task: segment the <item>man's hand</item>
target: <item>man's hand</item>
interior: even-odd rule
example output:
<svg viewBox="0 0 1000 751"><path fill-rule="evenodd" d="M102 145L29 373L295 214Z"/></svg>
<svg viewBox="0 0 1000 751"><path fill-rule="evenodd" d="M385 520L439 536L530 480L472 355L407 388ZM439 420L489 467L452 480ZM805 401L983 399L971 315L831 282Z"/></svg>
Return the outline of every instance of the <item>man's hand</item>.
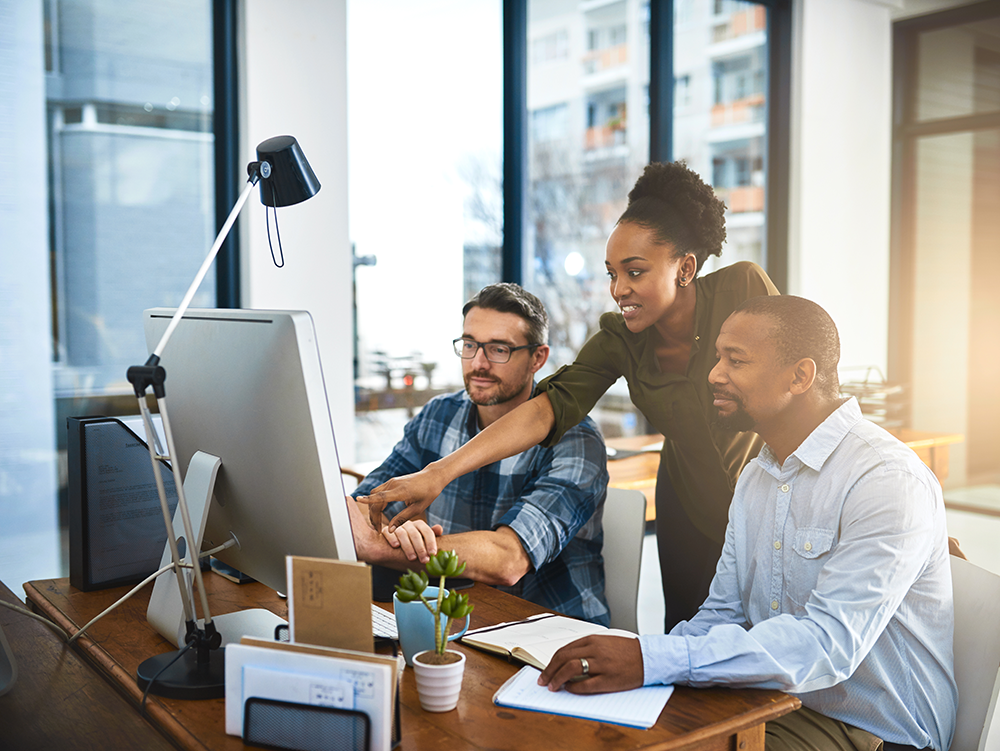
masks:
<svg viewBox="0 0 1000 751"><path fill-rule="evenodd" d="M373 526L365 516L362 508L351 496L347 496L346 501L357 555L359 559L371 563L389 563L392 549L399 549L410 562L418 560L423 564L433 555L437 553L437 537L443 533L443 528L439 525L428 525L423 519L405 523L392 534L385 527Z"/></svg>
<svg viewBox="0 0 1000 751"><path fill-rule="evenodd" d="M634 689L642 686L644 673L640 643L636 638L605 635L594 635L584 637L565 646L558 650L538 679L538 683L554 691L564 687L571 693L587 694L612 692ZM588 667L584 672L584 663Z"/></svg>
<svg viewBox="0 0 1000 751"><path fill-rule="evenodd" d="M396 528L394 532L389 532L387 528L382 530L382 535L392 548L400 548L409 561L419 560L420 564L426 564L429 559L438 552L437 537L443 535L443 527L439 525L430 525L423 519L408 521Z"/></svg>
<svg viewBox="0 0 1000 751"><path fill-rule="evenodd" d="M372 525L369 519L365 516L364 507L360 506L352 496L348 495L346 501L356 552L358 559L369 563L384 563L394 547L399 547L399 542L393 545L383 525Z"/></svg>
<svg viewBox="0 0 1000 751"><path fill-rule="evenodd" d="M375 527L379 526L376 520L382 518L382 513L387 503L402 502L407 506L388 522L388 532L395 532L397 527L420 516L440 494L447 482L442 482L429 466L418 472L391 479L372 490L368 496L359 496L356 501L369 506L369 515Z"/></svg>

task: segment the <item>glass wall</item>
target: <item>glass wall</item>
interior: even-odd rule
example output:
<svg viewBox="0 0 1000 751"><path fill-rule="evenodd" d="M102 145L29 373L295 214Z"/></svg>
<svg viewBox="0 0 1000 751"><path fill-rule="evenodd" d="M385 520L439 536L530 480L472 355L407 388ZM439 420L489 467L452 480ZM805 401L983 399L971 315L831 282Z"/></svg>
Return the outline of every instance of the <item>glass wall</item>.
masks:
<svg viewBox="0 0 1000 751"><path fill-rule="evenodd" d="M584 342L597 330L599 314L614 307L608 289L604 263L604 244L624 206L629 189L649 158L649 3L645 0L585 4L556 0L528 0L528 29L527 103L529 123L527 224L525 286L541 297L550 315L552 352L546 373L573 359Z"/></svg>
<svg viewBox="0 0 1000 751"><path fill-rule="evenodd" d="M434 394L461 387L459 364L446 345L460 324L460 304L484 285L502 279L504 260L523 277L516 280L543 299L551 318L552 355L541 377L570 360L597 327L600 314L613 308L603 264L605 242L626 203L627 193L654 151L684 160L712 184L727 205L728 242L721 260L711 259L705 271L743 259L767 265L766 232L769 12L764 4L734 0L676 0L672 5L673 101L659 104L671 121L672 143L650 144L651 8L649 0L524 0L524 6L492 0L349 3L350 224L355 251L357 457L362 466L377 462L387 454L408 418ZM502 104L510 114L526 109L524 152L505 156L524 165L523 243L513 231L503 252ZM607 437L647 432L622 383L613 387L594 414ZM519 19L525 17L524 44L502 38L502 18ZM503 101L504 80L518 81L524 67L526 101Z"/></svg>
<svg viewBox="0 0 1000 751"><path fill-rule="evenodd" d="M567 0L528 0L528 226L525 285L544 300L552 320L551 344L554 349L547 372L570 360L597 328L601 313L614 309L604 269L605 242L626 204L628 193L650 156L650 6L648 0L584 3ZM709 258L703 273L739 260L753 260L766 267L765 224L768 49L768 11L763 5L737 0L675 0L673 23L673 106L663 108L672 118L673 143L660 147L675 160L683 160L711 184L727 206L728 239L721 259ZM605 395L595 415L607 438L646 431L643 419L635 413L622 382Z"/></svg>
<svg viewBox="0 0 1000 751"><path fill-rule="evenodd" d="M140 322L143 308L178 304L214 237L211 12L209 0L182 0L120 4L111 0L62 0L50 4L51 70L47 70L54 309L53 333L57 397L128 392L123 373L130 363L143 360L146 350ZM214 277L211 271L192 304L204 307L214 304Z"/></svg>
<svg viewBox="0 0 1000 751"><path fill-rule="evenodd" d="M994 385L1000 361L994 342L1000 322L1000 300L994 291L1000 268L1000 222L997 207L1000 203L1000 3L992 2L948 11L897 24L894 42L897 52L897 95L902 106L897 109L894 213L893 306L891 377L905 385L910 403L909 423L914 429L962 434L966 440L953 448L949 479L951 486L1000 484L1000 398Z"/></svg>
<svg viewBox="0 0 1000 751"><path fill-rule="evenodd" d="M65 490L65 418L70 415L115 414L135 410L124 375L128 366L147 359L140 314L147 307L178 304L214 237L212 6L210 0L46 0L34 3L0 0L2 66L19 74L1 77L0 142L17 145L3 161L20 165L18 185L4 187L0 204L7 241L0 255L17 284L1 284L5 311L24 311L0 322L0 435L11 442L0 447L0 579L15 582L67 572L60 556L57 495ZM29 577L7 572L23 552L41 556L45 564L31 568ZM215 305L214 283L208 278L193 303L202 307Z"/></svg>
<svg viewBox="0 0 1000 751"><path fill-rule="evenodd" d="M486 284L500 281L502 233L502 63L501 0L356 0L348 4L348 82L350 227L355 256L357 462L361 467L377 465L401 436L404 423L433 395L462 388L460 361L455 355L450 341L461 334L463 303Z"/></svg>

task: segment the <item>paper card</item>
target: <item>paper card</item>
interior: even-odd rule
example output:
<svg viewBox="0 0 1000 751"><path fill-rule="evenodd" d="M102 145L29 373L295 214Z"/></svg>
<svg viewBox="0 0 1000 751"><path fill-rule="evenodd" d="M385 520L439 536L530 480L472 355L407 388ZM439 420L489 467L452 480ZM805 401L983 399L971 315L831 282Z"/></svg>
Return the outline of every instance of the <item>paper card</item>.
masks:
<svg viewBox="0 0 1000 751"><path fill-rule="evenodd" d="M371 611L372 588L370 567L363 563L297 556L288 556L286 560L287 572L290 638L293 642L367 652L374 652Z"/></svg>
<svg viewBox="0 0 1000 751"><path fill-rule="evenodd" d="M328 678L320 676L245 665L243 672L243 694L244 706L248 698L279 697L288 702L353 710L355 702L355 685L339 676Z"/></svg>
<svg viewBox="0 0 1000 751"><path fill-rule="evenodd" d="M401 675L405 665L401 654L396 657L385 655L295 643L283 642L278 642L251 637L243 637L240 643L244 645L289 652L322 656L336 657L389 666L392 673L392 701L396 702L396 693Z"/></svg>
<svg viewBox="0 0 1000 751"><path fill-rule="evenodd" d="M353 702L353 708L368 715L371 722L371 748L375 751L389 751L392 741L393 701L393 671L391 666L368 660L347 659L292 650L264 648L245 644L231 644L226 647L225 672L226 694L225 709L227 734L242 736L245 702L253 693L259 698L319 706L332 706Z"/></svg>

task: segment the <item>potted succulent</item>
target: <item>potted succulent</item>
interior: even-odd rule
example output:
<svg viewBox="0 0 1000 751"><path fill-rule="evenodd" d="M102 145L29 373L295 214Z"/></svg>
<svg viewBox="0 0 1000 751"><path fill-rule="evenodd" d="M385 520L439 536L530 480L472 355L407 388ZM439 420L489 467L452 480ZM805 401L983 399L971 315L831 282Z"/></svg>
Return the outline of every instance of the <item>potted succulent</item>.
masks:
<svg viewBox="0 0 1000 751"><path fill-rule="evenodd" d="M465 569L465 562L460 563L455 551L441 550L427 561L424 571L410 571L402 575L396 588L396 597L403 603L419 600L433 617L435 649L422 651L412 657L419 698L423 708L428 711L449 711L457 705L465 664L465 654L447 648L448 634L454 620L468 617L474 607L469 601L467 594L454 591L447 593L445 588L446 578L461 575ZM425 595L431 576L438 580L436 597L430 602Z"/></svg>

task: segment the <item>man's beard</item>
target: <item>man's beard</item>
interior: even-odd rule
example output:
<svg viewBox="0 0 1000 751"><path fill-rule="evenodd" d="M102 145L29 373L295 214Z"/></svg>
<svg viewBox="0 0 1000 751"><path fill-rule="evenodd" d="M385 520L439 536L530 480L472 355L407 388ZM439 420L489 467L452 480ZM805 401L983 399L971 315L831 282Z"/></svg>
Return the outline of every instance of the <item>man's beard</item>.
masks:
<svg viewBox="0 0 1000 751"><path fill-rule="evenodd" d="M736 410L730 414L726 415L717 414L715 421L715 425L723 430L741 432L754 430L756 424L754 419L745 411L743 403L739 398L732 394L725 392L716 392L716 395L732 401L736 404Z"/></svg>
<svg viewBox="0 0 1000 751"><path fill-rule="evenodd" d="M470 372L464 376L465 388L471 399L476 405L485 407L493 406L505 403L515 398L524 389L524 384L516 385L500 381L487 373L479 372ZM483 399L474 397L470 382L472 378L491 378L498 387L491 397Z"/></svg>

